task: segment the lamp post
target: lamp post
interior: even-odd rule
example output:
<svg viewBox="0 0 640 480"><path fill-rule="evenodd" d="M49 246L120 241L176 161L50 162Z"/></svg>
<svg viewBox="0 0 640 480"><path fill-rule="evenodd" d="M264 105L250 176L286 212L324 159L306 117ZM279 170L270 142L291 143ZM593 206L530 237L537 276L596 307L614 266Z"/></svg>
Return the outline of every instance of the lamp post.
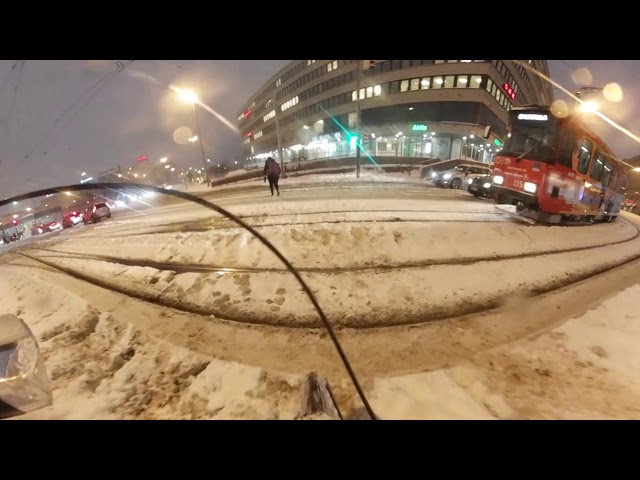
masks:
<svg viewBox="0 0 640 480"><path fill-rule="evenodd" d="M178 92L181 99L185 102L191 104L196 126L196 136L199 140L200 148L204 170L206 180L208 185L210 184L209 175L208 176L206 156L204 150L200 128L199 121L196 108L196 104L200 102L197 96L194 92L187 90L183 90L179 89Z"/></svg>

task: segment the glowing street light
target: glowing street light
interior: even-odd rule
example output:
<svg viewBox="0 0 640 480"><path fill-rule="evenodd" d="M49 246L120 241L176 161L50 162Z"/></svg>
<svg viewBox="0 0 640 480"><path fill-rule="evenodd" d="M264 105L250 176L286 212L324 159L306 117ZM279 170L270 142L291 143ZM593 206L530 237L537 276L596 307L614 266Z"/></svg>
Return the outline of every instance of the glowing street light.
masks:
<svg viewBox="0 0 640 480"><path fill-rule="evenodd" d="M585 102L581 104L580 110L583 112L587 113L591 113L597 111L597 104L594 102L588 101L590 102Z"/></svg>
<svg viewBox="0 0 640 480"><path fill-rule="evenodd" d="M81 176L85 176L86 174L86 172L82 172L81 175Z"/></svg>
<svg viewBox="0 0 640 480"><path fill-rule="evenodd" d="M180 99L186 103L189 103L194 104L199 102L199 100L195 92L189 90L177 89Z"/></svg>
<svg viewBox="0 0 640 480"><path fill-rule="evenodd" d="M161 164L162 163L166 163L168 159L166 158L168 157L164 157L160 159Z"/></svg>

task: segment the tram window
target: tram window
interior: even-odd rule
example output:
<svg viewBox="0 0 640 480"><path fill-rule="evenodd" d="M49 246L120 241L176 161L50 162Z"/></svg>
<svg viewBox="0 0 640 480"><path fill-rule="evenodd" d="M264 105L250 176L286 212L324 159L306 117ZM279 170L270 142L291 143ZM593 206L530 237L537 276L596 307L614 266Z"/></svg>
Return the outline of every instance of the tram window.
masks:
<svg viewBox="0 0 640 480"><path fill-rule="evenodd" d="M584 139L581 146L579 147L577 155L578 159L578 172L582 174L586 174L588 169L589 161L593 148L593 143L587 139Z"/></svg>
<svg viewBox="0 0 640 480"><path fill-rule="evenodd" d="M605 157L601 152L596 152L590 168L589 175L592 179L596 181L600 181L604 170Z"/></svg>
<svg viewBox="0 0 640 480"><path fill-rule="evenodd" d="M576 137L575 133L571 130L567 128L563 128L560 135L558 153L558 163L568 168L573 169L573 154L575 150L576 141Z"/></svg>
<svg viewBox="0 0 640 480"><path fill-rule="evenodd" d="M605 161L604 164L604 169L603 171L601 183L602 187L608 187L610 182L613 168L609 161Z"/></svg>

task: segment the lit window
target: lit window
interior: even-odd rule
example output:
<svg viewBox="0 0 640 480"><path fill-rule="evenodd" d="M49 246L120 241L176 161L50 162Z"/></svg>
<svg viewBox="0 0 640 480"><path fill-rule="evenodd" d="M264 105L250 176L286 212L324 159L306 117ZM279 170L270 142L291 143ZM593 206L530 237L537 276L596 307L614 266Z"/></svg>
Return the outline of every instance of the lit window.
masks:
<svg viewBox="0 0 640 480"><path fill-rule="evenodd" d="M491 92L491 91L493 83L491 79L487 79L486 89L490 94Z"/></svg>
<svg viewBox="0 0 640 480"><path fill-rule="evenodd" d="M366 88L366 96L367 98L371 98L373 95L373 87L371 86L367 87Z"/></svg>
<svg viewBox="0 0 640 480"><path fill-rule="evenodd" d="M282 81L282 79L277 79L276 84L275 83L276 87L277 87L281 85Z"/></svg>
<svg viewBox="0 0 640 480"><path fill-rule="evenodd" d="M443 60L435 60L436 65L437 64L441 64L446 62Z"/></svg>
<svg viewBox="0 0 640 480"><path fill-rule="evenodd" d="M472 75L469 87L472 88L480 88L480 85L482 80L482 76L480 75Z"/></svg>
<svg viewBox="0 0 640 480"><path fill-rule="evenodd" d="M420 79L418 78L413 78L415 79L411 79L410 88L412 91L419 90L419 85Z"/></svg>
<svg viewBox="0 0 640 480"><path fill-rule="evenodd" d="M258 132L253 135L254 140L260 138L263 134L263 132L261 131Z"/></svg>
<svg viewBox="0 0 640 480"><path fill-rule="evenodd" d="M338 68L338 62L339 61L335 60L333 62L333 68L334 70Z"/></svg>
<svg viewBox="0 0 640 480"><path fill-rule="evenodd" d="M244 145L249 144L251 139L249 138L245 138L247 139L243 140L242 144Z"/></svg>
<svg viewBox="0 0 640 480"><path fill-rule="evenodd" d="M445 77L444 86L444 88L453 88L454 86L454 82L455 76L451 75L449 75Z"/></svg>
<svg viewBox="0 0 640 480"><path fill-rule="evenodd" d="M456 63L459 61L457 60L447 60L447 63Z"/></svg>
<svg viewBox="0 0 640 480"><path fill-rule="evenodd" d="M467 88L468 86L468 79L469 81L468 75L459 75L457 78L456 88Z"/></svg>
<svg viewBox="0 0 640 480"><path fill-rule="evenodd" d="M382 88L381 85L376 85L373 87L374 95L375 96L380 96L382 92Z"/></svg>
<svg viewBox="0 0 640 480"><path fill-rule="evenodd" d="M238 118L238 121L242 121L240 120L244 119L244 114L240 114Z"/></svg>
<svg viewBox="0 0 640 480"><path fill-rule="evenodd" d="M442 86L444 82L443 77L439 76L433 78L432 88L437 89L442 88Z"/></svg>
<svg viewBox="0 0 640 480"><path fill-rule="evenodd" d="M471 60L461 60L462 63L470 63L473 61Z"/></svg>
<svg viewBox="0 0 640 480"><path fill-rule="evenodd" d="M339 61L335 60L327 64L327 71L330 72L338 68L338 62Z"/></svg>
<svg viewBox="0 0 640 480"><path fill-rule="evenodd" d="M263 116L263 122L266 122L272 118L275 117L275 110L271 110L270 112Z"/></svg>
<svg viewBox="0 0 640 480"><path fill-rule="evenodd" d="M365 88L361 88L359 92L359 99L362 100L365 98Z"/></svg>
<svg viewBox="0 0 640 480"><path fill-rule="evenodd" d="M429 89L431 84L431 80L430 77L425 77L423 78L422 78L420 83L421 87L421 89Z"/></svg>
<svg viewBox="0 0 640 480"><path fill-rule="evenodd" d="M352 101L357 101L357 91L353 91L352 94Z"/></svg>
<svg viewBox="0 0 640 480"><path fill-rule="evenodd" d="M401 92L405 92L408 91L409 87L409 80L402 80L400 86L400 90Z"/></svg>
<svg viewBox="0 0 640 480"><path fill-rule="evenodd" d="M307 60L307 66L309 66L316 62L316 60Z"/></svg>
<svg viewBox="0 0 640 480"><path fill-rule="evenodd" d="M280 107L283 112L299 103L299 98L300 97L296 96L294 97L283 104Z"/></svg>

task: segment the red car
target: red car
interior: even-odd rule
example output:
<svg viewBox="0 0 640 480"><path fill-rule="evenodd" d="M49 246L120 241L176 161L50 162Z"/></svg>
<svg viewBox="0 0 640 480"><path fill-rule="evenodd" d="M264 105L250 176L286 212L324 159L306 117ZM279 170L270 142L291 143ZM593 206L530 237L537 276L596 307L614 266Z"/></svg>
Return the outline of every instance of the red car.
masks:
<svg viewBox="0 0 640 480"><path fill-rule="evenodd" d="M62 223L62 227L66 229L66 228L70 228L78 224L83 221L83 214L77 211L73 211L65 215Z"/></svg>

